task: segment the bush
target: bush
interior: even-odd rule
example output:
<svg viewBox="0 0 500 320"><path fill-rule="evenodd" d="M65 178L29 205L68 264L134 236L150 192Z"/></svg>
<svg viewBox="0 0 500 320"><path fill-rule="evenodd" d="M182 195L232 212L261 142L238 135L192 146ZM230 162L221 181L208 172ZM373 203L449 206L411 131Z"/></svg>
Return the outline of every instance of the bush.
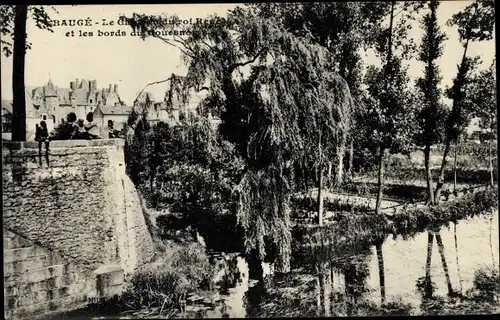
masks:
<svg viewBox="0 0 500 320"><path fill-rule="evenodd" d="M121 305L137 310L157 307L165 310L179 308L188 293L197 291L201 288L208 287L213 276L213 270L208 257L203 247L197 243L193 243L186 245L179 245L171 243L165 243L161 258L154 262L143 266L136 270L131 279L131 287L121 297Z"/></svg>

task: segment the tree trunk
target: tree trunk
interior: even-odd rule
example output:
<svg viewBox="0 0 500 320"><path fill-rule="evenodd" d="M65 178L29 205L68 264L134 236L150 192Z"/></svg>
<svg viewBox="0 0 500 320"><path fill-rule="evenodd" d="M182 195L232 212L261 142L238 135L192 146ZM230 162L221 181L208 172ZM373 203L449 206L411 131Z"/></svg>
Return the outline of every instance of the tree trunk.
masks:
<svg viewBox="0 0 500 320"><path fill-rule="evenodd" d="M323 172L322 153L321 132L319 132L318 147L318 158L319 162L318 169L318 193L317 197L318 207L318 223L320 227L323 226L323 195L322 191L323 185Z"/></svg>
<svg viewBox="0 0 500 320"><path fill-rule="evenodd" d="M432 291L431 272L430 274L431 266L432 251L433 245L434 235L433 233L429 231L428 233L428 237L427 258L426 262L425 289L425 296L429 298L432 296Z"/></svg>
<svg viewBox="0 0 500 320"><path fill-rule="evenodd" d="M378 163L378 179L377 184L378 192L377 190L376 210L376 214L381 214L382 195L383 187L384 162L385 154L386 149L381 145L380 146L379 150Z"/></svg>
<svg viewBox="0 0 500 320"><path fill-rule="evenodd" d="M326 269L322 272L323 282L323 298L324 316L329 318L330 314L330 309L331 311L330 305L331 287L329 279L329 273L327 269L325 268Z"/></svg>
<svg viewBox="0 0 500 320"><path fill-rule="evenodd" d="M436 235L436 240L441 258L441 260L445 274L448 289L448 293L450 296L453 292L453 291L449 274L449 271L445 257L444 248L444 247L441 236L438 232Z"/></svg>
<svg viewBox="0 0 500 320"><path fill-rule="evenodd" d="M457 225L457 221L455 221L454 224L454 238L456 254L456 260L458 276L459 277L460 291L462 294L463 288L461 274L460 270L459 259L458 250L457 233L456 229Z"/></svg>
<svg viewBox="0 0 500 320"><path fill-rule="evenodd" d="M12 141L26 141L26 115L25 70L26 40L26 28L27 12L28 8L27 5L16 5L15 8L13 56L13 74L12 78L13 100L12 134Z"/></svg>
<svg viewBox="0 0 500 320"><path fill-rule="evenodd" d="M342 183L343 181L344 165L343 160L344 162L345 146L346 140L345 135L343 132L341 135L340 143L337 155L337 160L338 160L336 173L335 178L335 186L339 187Z"/></svg>
<svg viewBox="0 0 500 320"><path fill-rule="evenodd" d="M349 158L347 175L350 177L352 177L353 171L353 166L354 148L354 140L352 137L350 141L349 154Z"/></svg>
<svg viewBox="0 0 500 320"><path fill-rule="evenodd" d="M493 216L490 216L489 221L489 236L490 234L489 241L490 249L492 260L493 265L493 269L496 269L496 266L494 254L492 236L492 226ZM495 210L493 208L493 214Z"/></svg>
<svg viewBox="0 0 500 320"><path fill-rule="evenodd" d="M376 247L377 257L378 261L379 281L381 293L381 303L383 304L385 301L386 296L385 293L385 278L384 261L382 249L382 245L377 243Z"/></svg>
<svg viewBox="0 0 500 320"><path fill-rule="evenodd" d="M331 161L328 162L327 173L327 186L331 186L333 178L332 180L332 177L333 165Z"/></svg>
<svg viewBox="0 0 500 320"><path fill-rule="evenodd" d="M322 168L319 169L318 188L318 194L317 198L318 206L318 223L320 227L323 226L323 207L324 203L323 198L323 172Z"/></svg>
<svg viewBox="0 0 500 320"><path fill-rule="evenodd" d="M489 162L490 180L490 187L494 187L494 178L493 169L492 152L492 145L491 147L492 142L491 141L492 136L491 134L488 144L488 148Z"/></svg>
<svg viewBox="0 0 500 320"><path fill-rule="evenodd" d="M455 143L454 154L454 162L453 167L454 177L454 181L453 192L455 193L457 189L457 150L459 146L458 142Z"/></svg>
<svg viewBox="0 0 500 320"><path fill-rule="evenodd" d="M447 164L447 159L450 147L451 141L448 137L446 140L442 163L441 165L440 172L434 195L434 199L436 204L438 204L444 182L444 177L445 171Z"/></svg>
<svg viewBox="0 0 500 320"><path fill-rule="evenodd" d="M316 289L317 287L316 294L317 316L321 316L321 312L322 306L321 302L322 300L322 289L321 276L318 272L317 277L315 277L316 283Z"/></svg>
<svg viewBox="0 0 500 320"><path fill-rule="evenodd" d="M430 163L430 144L426 144L424 151L424 158L426 173L426 178L428 193L428 200L431 205L434 205L435 201L434 202L434 197L432 181L432 175Z"/></svg>

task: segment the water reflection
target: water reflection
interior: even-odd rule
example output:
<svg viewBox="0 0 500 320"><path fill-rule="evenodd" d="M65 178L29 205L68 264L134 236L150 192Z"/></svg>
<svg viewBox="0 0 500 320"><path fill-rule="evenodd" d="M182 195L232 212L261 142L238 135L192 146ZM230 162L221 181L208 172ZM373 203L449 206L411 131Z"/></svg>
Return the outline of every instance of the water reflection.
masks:
<svg viewBox="0 0 500 320"><path fill-rule="evenodd" d="M444 301L457 299L457 295L477 289L477 270L484 267L495 269L499 262L498 216L496 212L491 216L479 216L444 227L420 233L410 239L389 237L371 246L357 247L343 247L325 244L302 249L294 253L291 273L285 276L274 274L271 264L260 263L251 267L252 260L238 255L227 257L219 265L220 271L216 279L220 289L222 301L211 313L205 313L209 317L260 317L270 312L275 316L286 316L293 314L315 316L339 316L374 315L378 307L389 313L388 308L395 308L404 313L402 304L408 304L413 313L423 312L441 314Z"/></svg>
<svg viewBox="0 0 500 320"><path fill-rule="evenodd" d="M382 246L381 244L377 244L376 247L379 275L380 288L381 296L381 303L385 303L385 281L384 264Z"/></svg>
<svg viewBox="0 0 500 320"><path fill-rule="evenodd" d="M455 221L453 225L454 225L454 240L455 248L456 262L458 277L459 278L460 292L461 294L463 291L463 283L460 270L459 258L458 249L457 230L457 225L458 221Z"/></svg>

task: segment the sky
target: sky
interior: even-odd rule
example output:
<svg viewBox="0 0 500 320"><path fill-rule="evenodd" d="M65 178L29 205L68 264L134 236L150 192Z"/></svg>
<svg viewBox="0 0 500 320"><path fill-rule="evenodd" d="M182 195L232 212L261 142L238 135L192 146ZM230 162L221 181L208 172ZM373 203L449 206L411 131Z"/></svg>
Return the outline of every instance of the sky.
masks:
<svg viewBox="0 0 500 320"><path fill-rule="evenodd" d="M186 69L181 60L179 50L166 44L159 39L149 38L145 40L130 35L131 31L130 27L122 25L103 25L111 21L116 21L121 14L130 15L135 12L150 14L174 14L185 20L203 18L213 14L225 16L228 10L237 6L237 4L176 4L174 5L76 5L54 6L58 13L47 7L47 11L53 20L92 19L92 26L63 26L53 27L54 33L37 29L32 20L28 19L27 30L28 40L32 45L26 56L25 82L27 86L40 86L46 84L50 78L54 84L60 87L69 88L69 83L75 79L96 79L98 88L106 88L111 84L118 84L118 91L122 100L128 104L132 103L137 95L148 83L168 78L172 73L185 74ZM446 21L455 13L466 7L471 1L442 1L438 11L438 22L448 36L442 57L438 61L443 78L441 87L451 84L463 53L456 28L445 26ZM471 44L468 51L469 56L480 55L483 62L481 68L488 68L495 54L495 39L491 41ZM1 56L2 99L12 99L12 57ZM413 80L422 75L423 65L416 61L409 61L409 75ZM156 100L162 100L168 83L148 87L147 91L151 92ZM419 26L415 24L410 34L418 44L422 33ZM99 36L99 31L116 32L126 32L126 36ZM366 64L378 64L377 59L369 52L364 58ZM79 36L81 32L92 32L94 36Z"/></svg>

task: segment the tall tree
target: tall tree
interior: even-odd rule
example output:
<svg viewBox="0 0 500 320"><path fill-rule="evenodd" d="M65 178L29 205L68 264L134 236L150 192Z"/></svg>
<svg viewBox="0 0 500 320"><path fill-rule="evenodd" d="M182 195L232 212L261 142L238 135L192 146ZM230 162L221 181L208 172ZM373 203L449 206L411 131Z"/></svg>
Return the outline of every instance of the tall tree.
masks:
<svg viewBox="0 0 500 320"><path fill-rule="evenodd" d="M38 28L53 32L51 28L51 21L43 6L11 5L2 5L0 8L0 22L2 37L1 43L4 54L9 57L13 52L13 73L12 80L13 98L12 141L26 141L26 112L25 89L25 61L26 49L30 48L31 44L26 42L27 37L26 32L26 25L29 13ZM4 40L10 35L13 39L13 44L8 40Z"/></svg>
<svg viewBox="0 0 500 320"><path fill-rule="evenodd" d="M319 173L323 171L322 159L332 151L321 142L334 138L349 127L352 100L348 86L340 76L331 70L331 62L326 49L293 35L272 20L250 14L240 7L231 11L225 19L213 15L210 25L198 24L191 26L191 35L184 39L177 37L166 39L151 31L171 29L171 17L134 14L128 21L130 26L145 36L151 35L159 37L168 44L177 46L182 52L189 70L184 80L183 97L188 98L188 89L200 90L203 85L209 92L201 104L204 109L221 118L220 132L224 138L234 144L245 163L245 172L237 188L240 198L237 214L239 222L245 229L245 244L247 252L257 250L261 259L265 256L267 245L275 245L278 250L276 265L277 269L285 272L289 270L291 245L289 200L291 192L295 189L294 168L302 163L319 162ZM244 75L240 68L249 66L250 74Z"/></svg>
<svg viewBox="0 0 500 320"><path fill-rule="evenodd" d="M367 113L371 122L373 142L378 145L377 160L378 165L376 213L381 214L381 209L384 174L384 164L387 151L396 146L402 146L409 137L411 132L413 119L407 116L412 113L411 94L408 89L408 76L402 62L403 58L407 58L414 49L411 39L406 42L409 23L423 4L409 1L400 2L389 1L386 16L389 21L388 28L381 27L373 32L378 41L376 51L382 62L382 70L372 66L368 69L366 78L369 92L376 102L369 106ZM396 17L401 14L400 19Z"/></svg>
<svg viewBox="0 0 500 320"><path fill-rule="evenodd" d="M435 190L434 198L437 204L444 184L444 175L448 160L447 159L450 148L452 142L456 141L464 129L469 119L471 105L467 95L468 88L471 84L471 75L479 59L467 57L467 53L470 43L476 41L484 41L492 39L495 19L495 5L493 0L476 0L462 11L453 15L451 19L448 21L448 25L458 27L459 38L462 43L464 49L461 61L458 67L458 71L456 76L453 80L453 86L446 91L449 98L453 100L452 109L446 122L446 132L445 147L438 182Z"/></svg>
<svg viewBox="0 0 500 320"><path fill-rule="evenodd" d="M470 95L473 107L473 115L480 119L480 127L487 131L488 145L488 156L490 176L490 186L494 186L494 181L492 153L492 141L496 138L497 124L496 79L496 59L494 59L488 69L481 72L474 77L470 90Z"/></svg>
<svg viewBox="0 0 500 320"><path fill-rule="evenodd" d="M328 49L332 57L334 70L345 79L349 86L356 107L352 113L356 113L360 108L361 86L362 82L361 69L362 64L361 49L374 43L374 37L366 37L366 31L379 24L384 15L385 4L377 2L332 2L330 3L295 3L286 5L269 3L251 4L249 8L261 16L267 17L282 23L285 29L300 37L305 37L318 44ZM327 142L335 145L336 149L331 159L325 159L328 163L328 181L338 185L342 184L344 173L344 156L347 142L350 146L348 170L351 170L353 154L353 141L356 135L351 131L347 132L341 132L337 139Z"/></svg>
<svg viewBox="0 0 500 320"><path fill-rule="evenodd" d="M416 136L416 144L424 146L424 156L428 194L428 198L431 205L434 205L434 194L430 161L430 154L431 146L440 142L444 134L443 130L446 117L446 111L442 103L440 102L441 92L438 86L442 78L439 74L439 69L435 61L442 55L443 48L442 43L446 38L445 34L441 32L437 23L437 10L440 3L436 0L429 1L429 12L422 20L422 27L424 34L420 48L418 60L424 63L424 76L418 79L416 83L422 94L423 105L418 115L419 130Z"/></svg>

